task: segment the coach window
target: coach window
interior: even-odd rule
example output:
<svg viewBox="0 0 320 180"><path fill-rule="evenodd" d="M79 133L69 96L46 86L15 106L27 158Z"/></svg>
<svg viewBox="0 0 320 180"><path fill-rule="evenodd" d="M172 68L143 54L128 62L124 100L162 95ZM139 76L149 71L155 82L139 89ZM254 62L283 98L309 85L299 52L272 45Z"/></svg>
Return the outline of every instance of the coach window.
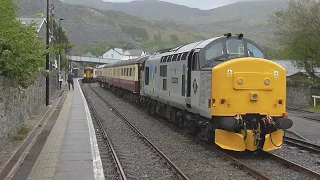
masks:
<svg viewBox="0 0 320 180"><path fill-rule="evenodd" d="M167 62L171 62L172 56L171 54L169 57L168 55Z"/></svg>
<svg viewBox="0 0 320 180"><path fill-rule="evenodd" d="M181 60L186 60L189 52L184 52L181 58Z"/></svg>
<svg viewBox="0 0 320 180"><path fill-rule="evenodd" d="M177 61L177 58L178 54L175 54L172 59L172 61Z"/></svg>
<svg viewBox="0 0 320 180"><path fill-rule="evenodd" d="M126 76L129 76L129 68L126 68Z"/></svg>
<svg viewBox="0 0 320 180"><path fill-rule="evenodd" d="M163 56L163 61L161 62L166 62L167 60L167 56L165 56L164 58Z"/></svg>
<svg viewBox="0 0 320 180"><path fill-rule="evenodd" d="M132 68L130 68L130 75L128 76L132 76Z"/></svg>
<svg viewBox="0 0 320 180"><path fill-rule="evenodd" d="M149 85L149 67L146 67L145 74L145 85Z"/></svg>
<svg viewBox="0 0 320 180"><path fill-rule="evenodd" d="M213 45L208 49L206 50L205 55L206 60L211 60L219 56L223 55L223 46L222 42L219 42Z"/></svg>
<svg viewBox="0 0 320 180"><path fill-rule="evenodd" d="M133 76L135 76L135 67L133 67Z"/></svg>
<svg viewBox="0 0 320 180"><path fill-rule="evenodd" d="M123 67L121 70L121 76L123 76Z"/></svg>
<svg viewBox="0 0 320 180"><path fill-rule="evenodd" d="M247 43L248 54L250 58L251 57L264 58L264 55L261 50L252 44L251 43Z"/></svg>
<svg viewBox="0 0 320 180"><path fill-rule="evenodd" d="M177 61L180 61L182 54L181 52L177 57Z"/></svg>

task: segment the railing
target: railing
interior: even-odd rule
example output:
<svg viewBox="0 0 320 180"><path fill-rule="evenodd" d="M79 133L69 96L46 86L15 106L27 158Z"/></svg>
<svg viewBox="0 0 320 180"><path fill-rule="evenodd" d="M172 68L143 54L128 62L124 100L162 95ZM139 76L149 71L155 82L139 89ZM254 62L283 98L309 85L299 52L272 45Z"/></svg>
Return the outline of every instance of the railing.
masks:
<svg viewBox="0 0 320 180"><path fill-rule="evenodd" d="M110 64L118 62L122 61L120 59L116 59L102 58L89 57L75 56L69 56L70 60L80 62L90 62L95 63Z"/></svg>
<svg viewBox="0 0 320 180"><path fill-rule="evenodd" d="M316 107L316 99L320 99L320 96L317 96L313 95L312 98L313 96L314 103L314 107Z"/></svg>

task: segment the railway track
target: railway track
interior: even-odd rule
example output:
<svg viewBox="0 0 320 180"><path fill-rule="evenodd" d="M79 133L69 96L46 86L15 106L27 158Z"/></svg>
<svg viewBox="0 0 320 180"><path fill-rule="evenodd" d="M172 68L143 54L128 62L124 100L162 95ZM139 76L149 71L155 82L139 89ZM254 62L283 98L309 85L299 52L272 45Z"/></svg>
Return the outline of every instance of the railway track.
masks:
<svg viewBox="0 0 320 180"><path fill-rule="evenodd" d="M112 172L113 176L114 177L121 180L125 180L127 179L122 166L120 162L117 154L103 125L100 118L91 101L87 94L81 86L83 92L85 97L88 104L88 106L93 117L93 118L98 126L101 133L102 139L99 134L97 137L98 142L99 140L103 140L106 144L108 147L108 151L107 158L111 158L115 161L113 163L111 166L113 165L116 169L117 170L117 174L114 172ZM108 173L108 176L110 176L110 173ZM110 166L109 164L108 170L110 167L111 170Z"/></svg>
<svg viewBox="0 0 320 180"><path fill-rule="evenodd" d="M303 179L320 179L320 175L317 173L296 163L292 162L274 154L265 152L259 153L259 156L255 156L253 160L254 161L256 161L256 164L236 156L235 157L233 153L229 153L225 151L218 148L213 148L209 146L205 146L215 152L222 158L232 162L239 168L242 169L254 177L258 179L275 179L274 175L270 175L267 170L262 170L257 168L257 162L260 161L260 166L264 166L263 165L264 162L268 162L270 165L269 173L270 172L276 168L287 169L288 174L289 173L295 173L300 175L299 178L303 177ZM165 120L157 118L167 125L171 126L175 131L177 130L176 126L169 122ZM124 102L128 102L128 103L132 104L131 101L128 101L124 99ZM140 109L142 108L136 107ZM251 157L252 159L252 155L250 155ZM136 106L135 104L132 105Z"/></svg>
<svg viewBox="0 0 320 180"><path fill-rule="evenodd" d="M274 160L289 168L307 175L310 177L317 179L320 179L320 174L309 169L303 166L286 159L277 155L273 154L274 153L263 152L263 155L267 157L269 160L269 158Z"/></svg>
<svg viewBox="0 0 320 180"><path fill-rule="evenodd" d="M294 112L298 112L302 114L298 115L299 117L309 120L317 122L320 122L320 113L316 113L311 111L300 109L295 108L287 107L287 110Z"/></svg>
<svg viewBox="0 0 320 180"><path fill-rule="evenodd" d="M298 147L306 150L312 152L319 154L320 154L320 146L315 144L311 143L301 140L294 138L288 137L284 137L284 142L291 145L296 146Z"/></svg>
<svg viewBox="0 0 320 180"><path fill-rule="evenodd" d="M160 157L163 162L153 162L155 163L159 163L159 165L155 165L158 169L161 165L161 168L167 168L170 172L171 170L172 175L169 174L171 173L167 173L167 177L163 177L163 178L168 179L172 179L173 176L175 180L176 179L179 179L188 180L188 177L168 158L148 139L132 124L123 116L109 103L98 94L89 84L89 87L95 95L109 107L111 111L117 115L129 128L132 132L136 134L136 137L137 141L143 141L144 146L143 149L149 149L154 152L148 154L152 154L156 153L152 159L156 157ZM130 158L126 159L126 157L122 152L118 153L122 155L118 156L117 153L117 149L119 149L119 145L115 145L118 147L113 147L112 139L109 137L101 120L99 116L95 110L93 110L93 113L97 120L98 120L101 131L103 131L104 136L110 148L113 155L114 160L118 170L119 176L122 179L127 179L127 175L126 170L131 168L123 167L124 166L128 166L123 164L120 162L128 163L126 162L130 160ZM132 178L132 172L132 168L129 173ZM134 136L130 136L131 139L134 139ZM92 110L94 108L91 103Z"/></svg>

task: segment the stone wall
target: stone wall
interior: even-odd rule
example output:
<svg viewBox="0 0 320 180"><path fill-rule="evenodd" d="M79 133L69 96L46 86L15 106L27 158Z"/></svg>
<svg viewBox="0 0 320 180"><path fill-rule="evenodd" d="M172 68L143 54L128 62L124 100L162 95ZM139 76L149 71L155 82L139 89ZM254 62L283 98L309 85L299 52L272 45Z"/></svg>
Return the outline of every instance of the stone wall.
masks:
<svg viewBox="0 0 320 180"><path fill-rule="evenodd" d="M299 108L303 109L305 108L309 108L312 104L313 106L313 100L312 95L319 95L320 97L320 86L318 85L304 85L287 82L287 105L288 107ZM320 100L318 100L317 104L320 104Z"/></svg>
<svg viewBox="0 0 320 180"><path fill-rule="evenodd" d="M4 77L0 77L0 151L6 143L13 137L14 137L32 113L35 110L41 105L45 104L45 77L40 76L34 84L30 86L26 89L22 89L13 81ZM58 88L57 72L52 72L50 76L50 95L54 94L54 93Z"/></svg>

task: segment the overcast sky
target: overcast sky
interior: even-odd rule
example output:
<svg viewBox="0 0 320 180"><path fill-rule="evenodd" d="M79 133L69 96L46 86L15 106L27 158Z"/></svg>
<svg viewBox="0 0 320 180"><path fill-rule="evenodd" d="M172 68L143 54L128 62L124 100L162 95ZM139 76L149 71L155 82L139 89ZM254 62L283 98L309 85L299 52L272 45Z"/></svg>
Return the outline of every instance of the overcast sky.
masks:
<svg viewBox="0 0 320 180"><path fill-rule="evenodd" d="M210 9L228 4L241 1L260 1L258 0L161 0L164 1L169 2L177 4L184 5L191 7L203 9ZM116 2L128 2L133 0L105 0L103 1Z"/></svg>

